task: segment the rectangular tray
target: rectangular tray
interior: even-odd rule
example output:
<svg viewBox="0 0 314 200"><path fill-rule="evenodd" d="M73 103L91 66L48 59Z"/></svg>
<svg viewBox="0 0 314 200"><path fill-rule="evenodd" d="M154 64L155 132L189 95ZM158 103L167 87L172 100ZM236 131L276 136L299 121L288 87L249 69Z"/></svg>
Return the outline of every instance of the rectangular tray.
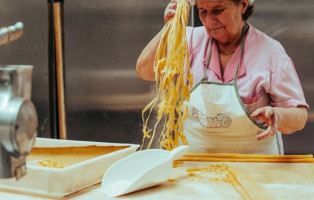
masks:
<svg viewBox="0 0 314 200"><path fill-rule="evenodd" d="M33 165L27 163L27 174L16 182L15 178L5 179L0 179L0 188L8 190L23 191L21 192L32 193L56 197L61 197L72 193L100 182L105 172L109 166L118 160L127 156L135 152L140 145L134 144L113 143L95 142L68 140L49 139L43 138L37 138L36 141L35 147L59 147L82 146L96 145L99 146L131 146L126 148L81 162L73 164L64 168L51 168Z"/></svg>

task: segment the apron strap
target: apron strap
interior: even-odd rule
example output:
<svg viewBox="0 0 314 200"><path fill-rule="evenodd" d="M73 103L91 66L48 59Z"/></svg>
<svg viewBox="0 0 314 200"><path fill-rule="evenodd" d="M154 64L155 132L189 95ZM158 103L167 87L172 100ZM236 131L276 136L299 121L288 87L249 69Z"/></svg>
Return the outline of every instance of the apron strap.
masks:
<svg viewBox="0 0 314 200"><path fill-rule="evenodd" d="M242 56L244 44L244 38L248 29L247 28L248 26L246 22L245 22L244 26L242 30L241 43L240 56L238 64L236 71L234 81L235 86L237 82L238 73L242 59Z"/></svg>
<svg viewBox="0 0 314 200"><path fill-rule="evenodd" d="M211 58L212 53L212 49L213 41L214 41L212 37L211 39L209 49L208 58L206 64L206 68L205 68L206 70L209 66Z"/></svg>
<svg viewBox="0 0 314 200"><path fill-rule="evenodd" d="M202 79L202 81L206 80L207 76L206 73L210 63L212 53L212 49L213 41L214 41L212 37L211 39L209 49L208 57L207 60L206 64L204 68L204 75Z"/></svg>

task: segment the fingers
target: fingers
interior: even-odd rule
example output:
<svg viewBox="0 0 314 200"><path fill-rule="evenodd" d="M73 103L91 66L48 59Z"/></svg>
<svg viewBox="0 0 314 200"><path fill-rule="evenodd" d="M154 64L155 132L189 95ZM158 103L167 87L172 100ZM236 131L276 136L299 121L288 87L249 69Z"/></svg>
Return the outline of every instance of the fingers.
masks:
<svg viewBox="0 0 314 200"><path fill-rule="evenodd" d="M258 108L260 109L256 109L251 115L251 118L255 119L259 117L257 116L260 116L262 114L263 110L263 108Z"/></svg>
<svg viewBox="0 0 314 200"><path fill-rule="evenodd" d="M271 126L270 126L265 130L263 131L259 131L257 134L257 140L262 140L268 137L269 136L274 136L276 134L276 130L278 129L275 129Z"/></svg>
<svg viewBox="0 0 314 200"><path fill-rule="evenodd" d="M279 124L280 120L278 114L276 113L274 108L270 106L265 106L267 107L260 108L253 112L251 116L253 119L257 119L258 118L266 123L268 127L267 129L263 131L259 131L257 134L257 140L261 140L266 138L269 136L274 136L276 133L279 127Z"/></svg>
<svg viewBox="0 0 314 200"><path fill-rule="evenodd" d="M261 108L260 108L256 110L252 113L250 117L253 119L256 119L254 120L258 119L265 122L267 121L265 116L264 115L265 111L265 107Z"/></svg>
<svg viewBox="0 0 314 200"><path fill-rule="evenodd" d="M273 108L271 107L265 107L264 114L263 112L265 119L266 117L266 121L268 121L268 124L269 126L272 125L273 120L272 119L274 112L273 113Z"/></svg>
<svg viewBox="0 0 314 200"><path fill-rule="evenodd" d="M271 127L269 127L264 131L258 131L257 135L256 139L257 137L257 140L261 140L266 138L266 137L270 135Z"/></svg>
<svg viewBox="0 0 314 200"><path fill-rule="evenodd" d="M260 120L265 122L268 125L266 126L271 126L273 122L274 111L273 107L269 106L265 106L267 107L263 107L258 109L254 112L251 114L251 118L254 119L260 119Z"/></svg>
<svg viewBox="0 0 314 200"><path fill-rule="evenodd" d="M177 2L175 1L171 1L168 5L168 9L174 11L176 10L177 6Z"/></svg>
<svg viewBox="0 0 314 200"><path fill-rule="evenodd" d="M177 6L177 2L176 0L172 0L168 5L166 9L164 14L164 18L165 24L172 18L174 17L176 10Z"/></svg>
<svg viewBox="0 0 314 200"><path fill-rule="evenodd" d="M266 118L270 118L273 113L273 107L269 106L265 106L267 107L263 107L256 110L251 114L251 117L255 119L259 117L264 116Z"/></svg>

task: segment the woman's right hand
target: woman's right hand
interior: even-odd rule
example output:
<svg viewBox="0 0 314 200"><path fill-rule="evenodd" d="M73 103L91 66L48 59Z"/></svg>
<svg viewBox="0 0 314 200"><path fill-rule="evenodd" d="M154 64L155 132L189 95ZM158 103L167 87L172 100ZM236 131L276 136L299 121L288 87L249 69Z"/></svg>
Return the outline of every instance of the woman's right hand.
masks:
<svg viewBox="0 0 314 200"><path fill-rule="evenodd" d="M170 19L174 17L176 11L177 5L177 0L171 0L171 1L166 8L164 14L164 21L166 25Z"/></svg>

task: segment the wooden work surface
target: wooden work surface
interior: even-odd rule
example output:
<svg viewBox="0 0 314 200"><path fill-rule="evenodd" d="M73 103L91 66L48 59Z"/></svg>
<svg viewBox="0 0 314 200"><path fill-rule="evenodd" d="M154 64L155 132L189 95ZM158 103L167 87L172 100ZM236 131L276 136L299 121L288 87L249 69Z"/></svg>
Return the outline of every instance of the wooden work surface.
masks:
<svg viewBox="0 0 314 200"><path fill-rule="evenodd" d="M100 199L104 200L115 199L124 199L163 200L184 200L197 199L224 200L226 199L239 200L243 199L230 183L209 180L205 175L198 176L191 176L187 170L192 168L199 167L203 168L222 163L216 162L186 162L173 169L171 178L172 180L158 186L154 187L116 198L111 198L104 195L101 190L100 183L64 197L60 199L69 200L77 200ZM241 169L253 179L255 183L266 189L268 194L279 200L294 200L298 199L307 200L313 199L314 195L314 163L243 163L224 163L230 166ZM58 199L30 194L19 193L15 191L8 191L0 190L0 200L39 200Z"/></svg>

